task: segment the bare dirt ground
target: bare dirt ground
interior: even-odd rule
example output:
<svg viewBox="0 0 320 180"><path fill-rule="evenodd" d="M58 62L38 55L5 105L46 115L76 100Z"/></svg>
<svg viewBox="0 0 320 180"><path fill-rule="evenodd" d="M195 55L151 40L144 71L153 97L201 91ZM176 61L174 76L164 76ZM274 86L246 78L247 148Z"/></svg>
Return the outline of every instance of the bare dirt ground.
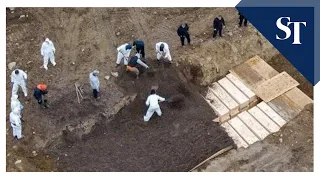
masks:
<svg viewBox="0 0 320 180"><path fill-rule="evenodd" d="M266 39L251 26L244 28L237 28L238 17L236 9L231 8L63 8L17 8L14 13L7 12L6 34L7 38L7 62L17 62L18 67L27 71L29 77L28 81L29 99L20 98L25 107L23 114L24 118L23 129L24 139L19 142L12 139L10 125L7 120L7 139L6 143L7 159L7 171L187 171L217 151L233 143L222 129L211 121L215 116L199 95L200 85L206 85L225 75L229 69L255 55L259 55L266 60L273 62L276 69L278 61L274 59L280 55ZM121 69L114 68L117 46L140 38L145 41L147 62L153 66L157 72L154 77L149 77L145 74L137 81ZM152 85L159 85L159 94L166 97L179 92L185 95L185 103L174 106L167 104L162 104L163 118L153 117L148 126L142 126L142 117L145 110L144 102ZM47 36L55 43L57 67L50 66L47 72L40 68L42 61L40 54L40 48L43 36ZM154 50L155 42L164 41L168 43L175 63L170 67L154 64L155 55ZM48 99L51 103L51 109L41 110L32 96L32 90L36 84L42 82L47 83L49 87ZM88 78L89 73L95 69L99 69L101 73L100 81L102 91L100 100L96 101L92 99ZM192 45L181 49L179 38L176 34L177 26L186 21L190 27ZM223 38L212 40L212 19L220 13L227 22ZM81 104L77 103L74 85L75 81L83 84L85 89L85 98ZM9 80L11 71L7 70L7 117L10 112L11 87ZM103 79L106 75L118 70L121 76L107 80ZM290 71L291 75L302 76L296 71ZM310 139L306 133L296 135ZM290 158L292 156L280 154L281 158ZM290 167L284 166L283 171L289 171ZM304 149L298 148L295 152L304 152ZM313 90L301 88L305 93ZM300 128L297 124L292 124L292 128ZM305 167L298 162L296 167ZM20 18L20 14L29 16ZM314 148L310 144L310 152ZM313 125L313 119L308 121ZM21 163L15 164L18 159Z"/></svg>

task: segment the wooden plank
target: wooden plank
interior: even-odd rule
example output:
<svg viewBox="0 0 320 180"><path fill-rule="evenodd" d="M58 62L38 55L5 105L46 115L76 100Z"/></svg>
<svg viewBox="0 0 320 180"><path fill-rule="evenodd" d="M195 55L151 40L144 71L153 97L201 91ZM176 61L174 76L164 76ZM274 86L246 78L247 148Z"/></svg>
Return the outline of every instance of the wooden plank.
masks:
<svg viewBox="0 0 320 180"><path fill-rule="evenodd" d="M279 126L281 127L286 124L286 121L279 115L268 105L264 102L262 102L258 104L257 107L261 110L271 119Z"/></svg>
<svg viewBox="0 0 320 180"><path fill-rule="evenodd" d="M263 60L263 59L256 55L245 62L247 64L262 77L263 77L264 80L267 80L279 74L275 69Z"/></svg>
<svg viewBox="0 0 320 180"><path fill-rule="evenodd" d="M221 125L232 139L233 139L234 142L237 146L237 148L241 148L242 147L247 148L249 146L236 131L232 128L228 122L226 122L222 124Z"/></svg>
<svg viewBox="0 0 320 180"><path fill-rule="evenodd" d="M239 114L238 113L238 118L241 119L242 122L247 125L248 128L261 140L262 140L269 135L269 133L257 120L246 111L243 112Z"/></svg>
<svg viewBox="0 0 320 180"><path fill-rule="evenodd" d="M240 79L245 85L251 89L255 89L258 85L265 81L263 77L260 75L247 64L245 63L244 63L235 67L228 71L232 74Z"/></svg>
<svg viewBox="0 0 320 180"><path fill-rule="evenodd" d="M256 106L247 111L261 124L261 125L271 133L274 133L280 130L280 127L272 120L262 111L257 107Z"/></svg>
<svg viewBox="0 0 320 180"><path fill-rule="evenodd" d="M203 161L199 164L193 168L188 172L190 172L194 170L202 165L208 161L215 158L216 157L221 155L225 153L226 152L227 152L232 149L233 149L233 146L229 146L227 147L222 149L205 160Z"/></svg>
<svg viewBox="0 0 320 180"><path fill-rule="evenodd" d="M285 96L289 98L292 101L298 105L300 109L303 109L305 105L312 103L313 103L313 100L304 93L298 88L296 88L298 87L294 88L285 93Z"/></svg>
<svg viewBox="0 0 320 180"><path fill-rule="evenodd" d="M234 117L236 118L233 118L229 121L228 122L234 129L248 144L252 144L260 140L258 138L238 117Z"/></svg>
<svg viewBox="0 0 320 180"><path fill-rule="evenodd" d="M226 78L222 78L222 79L217 82L229 93L229 94L240 106L240 110L244 109L243 108L247 107L249 103L249 99L234 85Z"/></svg>
<svg viewBox="0 0 320 180"><path fill-rule="evenodd" d="M300 84L287 73L285 72L283 72L266 81L259 85L254 91L258 97L259 97L266 102L268 102L286 92L295 87L299 85Z"/></svg>
<svg viewBox="0 0 320 180"><path fill-rule="evenodd" d="M212 84L210 88L209 86L209 90L213 92L221 101L230 111L230 115L233 116L239 113L239 104L234 100L232 98L219 84L215 82L215 83Z"/></svg>
<svg viewBox="0 0 320 180"><path fill-rule="evenodd" d="M281 116L284 120L288 121L292 119L296 116L301 112L301 110L298 105L286 96L286 93L278 97L267 103L271 108Z"/></svg>
<svg viewBox="0 0 320 180"><path fill-rule="evenodd" d="M254 92L249 89L245 84L241 82L241 80L232 74L230 72L226 77L242 92L248 97L250 102L252 102L257 99L257 98Z"/></svg>
<svg viewBox="0 0 320 180"><path fill-rule="evenodd" d="M219 100L219 98L214 95L212 91L208 91L206 96L205 99L208 103L210 106L219 117L219 122L220 120L224 121L228 119L228 117L230 117L229 109Z"/></svg>

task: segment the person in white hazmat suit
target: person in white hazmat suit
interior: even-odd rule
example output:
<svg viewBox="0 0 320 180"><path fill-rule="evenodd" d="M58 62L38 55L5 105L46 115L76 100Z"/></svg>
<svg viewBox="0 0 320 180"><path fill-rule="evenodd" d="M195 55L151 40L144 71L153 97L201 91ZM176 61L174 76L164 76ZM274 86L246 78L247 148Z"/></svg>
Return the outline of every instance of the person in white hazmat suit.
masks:
<svg viewBox="0 0 320 180"><path fill-rule="evenodd" d="M19 140L23 138L22 132L22 128L21 119L20 110L17 108L15 109L11 112L9 116L12 129L13 129L13 137Z"/></svg>
<svg viewBox="0 0 320 180"><path fill-rule="evenodd" d="M53 66L57 65L56 64L54 55L55 53L55 48L53 42L47 38L43 38L45 39L43 43L42 42L41 50L41 54L43 57L43 65L44 69L48 70L47 64L48 66L48 63L49 59Z"/></svg>
<svg viewBox="0 0 320 180"><path fill-rule="evenodd" d="M164 42L158 42L160 43L156 43L156 48L157 58L158 62L161 58L167 59L171 64L172 62L171 54L170 53L168 44Z"/></svg>
<svg viewBox="0 0 320 180"><path fill-rule="evenodd" d="M11 82L13 86L12 89L12 95L17 95L19 87L20 86L23 92L25 97L27 96L27 90L26 86L27 74L23 71L19 69L15 69L11 74Z"/></svg>
<svg viewBox="0 0 320 180"><path fill-rule="evenodd" d="M11 111L13 111L15 109L19 109L19 113L21 116L22 108L23 110L23 105L21 103L18 99L18 95L12 95L11 100Z"/></svg>
<svg viewBox="0 0 320 180"><path fill-rule="evenodd" d="M152 116L155 111L159 117L160 115L161 117L162 113L159 105L159 102L161 102L165 101L165 98L161 97L157 95L155 90L153 88L151 91L151 95L148 96L146 103L147 107L148 105L149 107L145 116L144 117L144 121L147 122L149 121Z"/></svg>
<svg viewBox="0 0 320 180"><path fill-rule="evenodd" d="M117 49L118 53L117 57L116 66L119 66L123 58L124 64L124 65L128 65L128 60L130 55L131 49L132 51L132 46L130 44L126 43L127 44L124 44L118 47Z"/></svg>
<svg viewBox="0 0 320 180"><path fill-rule="evenodd" d="M91 72L89 76L90 82L91 87L92 87L94 99L95 97L97 100L98 96L99 91L100 92L99 88L100 84L98 76L99 75L99 71L97 70L93 70L95 71Z"/></svg>

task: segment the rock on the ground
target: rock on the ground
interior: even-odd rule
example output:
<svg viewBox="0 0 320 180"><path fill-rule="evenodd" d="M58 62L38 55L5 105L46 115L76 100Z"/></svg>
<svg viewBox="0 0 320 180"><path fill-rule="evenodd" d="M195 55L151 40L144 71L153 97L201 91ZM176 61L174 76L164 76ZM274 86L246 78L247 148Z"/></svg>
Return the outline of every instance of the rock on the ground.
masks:
<svg viewBox="0 0 320 180"><path fill-rule="evenodd" d="M279 142L282 143L283 141L283 139L281 138L279 138Z"/></svg>
<svg viewBox="0 0 320 180"><path fill-rule="evenodd" d="M8 66L9 70L11 70L16 66L16 62L12 62L8 64Z"/></svg>
<svg viewBox="0 0 320 180"><path fill-rule="evenodd" d="M37 152L36 151L32 151L33 156L37 156Z"/></svg>
<svg viewBox="0 0 320 180"><path fill-rule="evenodd" d="M118 77L118 72L111 72L111 75L115 77Z"/></svg>
<svg viewBox="0 0 320 180"><path fill-rule="evenodd" d="M105 79L108 80L110 79L110 76L105 76Z"/></svg>
<svg viewBox="0 0 320 180"><path fill-rule="evenodd" d="M119 32L117 32L116 35L118 36L122 33Z"/></svg>
<svg viewBox="0 0 320 180"><path fill-rule="evenodd" d="M27 64L33 63L32 62L32 61L28 61Z"/></svg>
<svg viewBox="0 0 320 180"><path fill-rule="evenodd" d="M21 160L17 160L15 163L17 166L17 164L21 164L22 161Z"/></svg>
<svg viewBox="0 0 320 180"><path fill-rule="evenodd" d="M27 17L25 15L21 15L19 18L19 19L22 18Z"/></svg>

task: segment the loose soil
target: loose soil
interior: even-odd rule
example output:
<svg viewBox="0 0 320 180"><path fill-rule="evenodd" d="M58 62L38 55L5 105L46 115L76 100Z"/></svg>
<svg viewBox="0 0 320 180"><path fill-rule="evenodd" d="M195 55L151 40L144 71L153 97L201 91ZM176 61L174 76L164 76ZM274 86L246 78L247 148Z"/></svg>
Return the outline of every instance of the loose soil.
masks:
<svg viewBox="0 0 320 180"><path fill-rule="evenodd" d="M58 166L61 171L189 171L193 166L219 150L233 144L233 142L227 135L219 125L213 123L212 120L215 116L210 107L194 89L180 79L175 67L174 66L160 67L151 60L147 64L154 64L153 68L156 72L152 78L144 74L137 80L128 73L122 73L117 81L120 86L128 90L128 93L137 93L135 100L119 112L112 121L105 125L99 124L92 133L86 136L84 140L72 145L71 148L66 147L59 150L61 152ZM144 125L143 116L146 111L145 101L150 92L152 86L158 86L157 92L160 96L167 97L181 93L185 95L183 101L168 103L164 102L160 104L163 114L160 118L155 113L148 123ZM67 156L63 157L65 153Z"/></svg>

